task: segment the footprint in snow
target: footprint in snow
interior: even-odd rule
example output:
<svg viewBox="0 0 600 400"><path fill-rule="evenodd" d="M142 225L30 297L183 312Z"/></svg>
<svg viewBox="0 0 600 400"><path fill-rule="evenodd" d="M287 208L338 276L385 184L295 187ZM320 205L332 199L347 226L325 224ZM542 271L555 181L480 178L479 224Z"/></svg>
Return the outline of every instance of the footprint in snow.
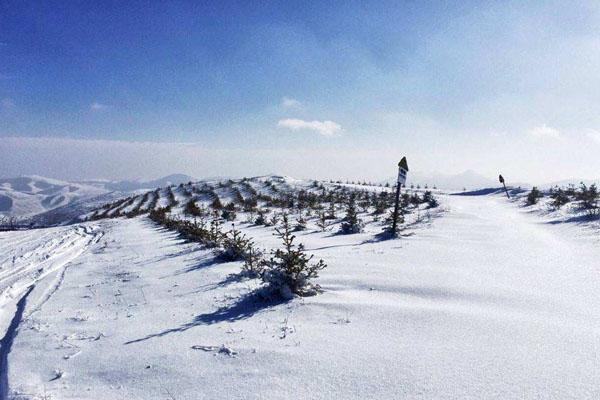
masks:
<svg viewBox="0 0 600 400"><path fill-rule="evenodd" d="M224 345L218 346L211 346L197 345L190 347L195 350L201 350L207 352L213 352L216 354L214 355L221 354L226 355L231 357L235 357L238 353L238 352Z"/></svg>

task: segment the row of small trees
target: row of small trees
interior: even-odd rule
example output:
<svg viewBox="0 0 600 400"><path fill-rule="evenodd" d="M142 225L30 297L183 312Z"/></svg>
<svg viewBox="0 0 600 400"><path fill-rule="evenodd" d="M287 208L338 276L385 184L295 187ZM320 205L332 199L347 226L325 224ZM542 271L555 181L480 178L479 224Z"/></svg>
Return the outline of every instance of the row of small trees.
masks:
<svg viewBox="0 0 600 400"><path fill-rule="evenodd" d="M600 195L595 184L589 186L581 182L577 189L573 184L565 188L556 187L549 189L548 196L552 199L551 204L554 208L559 208L573 201L578 202L579 207L584 210L593 215L598 214L599 207L598 202ZM535 205L540 199L544 197L544 193L540 191L536 186L527 194L526 205Z"/></svg>
<svg viewBox="0 0 600 400"><path fill-rule="evenodd" d="M170 217L168 207L150 211L149 217L154 221L171 230L176 231L187 239L198 242L209 248L213 248L217 258L223 261L243 261L242 268L243 275L252 278L259 278L273 291L286 298L296 294L302 296L317 294L319 287L311 281L318 276L318 272L326 267L324 261L311 262L314 256L306 254L303 244L294 244L294 237L287 213L282 215L280 224L275 229L283 244L283 248L272 250L267 257L265 251L257 249L252 240L238 230L232 225L232 229L226 232L222 231L222 220L216 214L207 222L204 213L198 213L199 217L192 221Z"/></svg>
<svg viewBox="0 0 600 400"><path fill-rule="evenodd" d="M345 184L365 186L378 187L385 187L389 188L391 186L389 182L383 183L374 183L370 181L369 182L365 181L357 181L345 180ZM342 184L342 180L329 180L329 184ZM413 189L421 189L421 185L419 184L416 185L411 183L410 188ZM426 184L422 187L425 189L428 189L430 185ZM433 189L438 189L434 184ZM319 181L315 181L316 184Z"/></svg>
<svg viewBox="0 0 600 400"><path fill-rule="evenodd" d="M219 183L221 189L230 189L233 200L226 204L222 203L213 186L205 183L200 186L180 185L183 197L189 199L184 206L184 210L187 214L198 217L207 215L211 212L218 212L220 217L227 221L236 221L238 211L246 212L249 221L261 225L276 225L279 217L275 214L268 218L269 208L278 208L287 213L298 213L294 230L305 230L306 222L304 216L317 215L317 225L324 231L328 225L328 221L338 219L336 213L340 208L346 210L346 216L342 219L341 233L354 233L362 231L361 222L357 220L356 214L371 212L376 221L393 206L393 194L389 191L374 192L365 190L358 190L340 186L329 189L316 181L312 185L313 191L303 189L295 190L279 190L269 181L262 182L269 194L259 193L245 180L236 183L232 181ZM161 188L153 192L148 192L135 208L129 208L137 198L126 198L109 205L105 205L102 210L92 215L90 219L125 216L132 217L145 213L156 208ZM401 204L403 210L426 203L431 207L437 207L437 201L431 191L426 191L421 196L417 193L402 193ZM169 205L173 206L177 204L172 187L167 187L164 191ZM194 199L201 196L210 201L208 209L198 206ZM240 189L244 190L245 198ZM389 223L389 216L385 221Z"/></svg>

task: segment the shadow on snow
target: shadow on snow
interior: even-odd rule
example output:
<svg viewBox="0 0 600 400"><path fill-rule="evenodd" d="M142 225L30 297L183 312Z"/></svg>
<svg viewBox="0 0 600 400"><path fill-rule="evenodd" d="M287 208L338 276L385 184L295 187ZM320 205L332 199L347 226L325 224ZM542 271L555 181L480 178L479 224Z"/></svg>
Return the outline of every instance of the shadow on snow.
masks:
<svg viewBox="0 0 600 400"><path fill-rule="evenodd" d="M220 308L212 312L198 315L192 321L175 328L169 329L137 339L125 342L126 345L132 344L145 341L154 338L166 336L170 334L183 332L200 325L210 325L223 322L233 322L249 318L259 312L271 307L285 303L287 300L277 298L275 299L267 297L265 290L261 288L253 291L247 294L232 304Z"/></svg>

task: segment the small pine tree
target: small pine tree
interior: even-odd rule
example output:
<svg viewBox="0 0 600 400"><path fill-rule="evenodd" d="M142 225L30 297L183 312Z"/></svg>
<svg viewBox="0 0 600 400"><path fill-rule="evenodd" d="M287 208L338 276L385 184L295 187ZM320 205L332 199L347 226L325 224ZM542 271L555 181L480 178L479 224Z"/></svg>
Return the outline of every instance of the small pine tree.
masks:
<svg viewBox="0 0 600 400"><path fill-rule="evenodd" d="M189 215L199 217L205 215L205 210L204 210L197 206L196 202L193 200L189 200L186 205L185 208L184 212Z"/></svg>
<svg viewBox="0 0 600 400"><path fill-rule="evenodd" d="M306 230L307 225L307 221L301 216L296 219L296 224L294 227L294 231L302 231Z"/></svg>
<svg viewBox="0 0 600 400"><path fill-rule="evenodd" d="M221 228L221 222L219 216L218 211L215 210L213 214L213 218L212 218L207 236L207 240L205 244L209 247L218 247L222 241L223 235Z"/></svg>
<svg viewBox="0 0 600 400"><path fill-rule="evenodd" d="M538 188L534 186L527 196L526 205L529 206L536 204L537 204L538 200L543 197L543 194L539 190Z"/></svg>
<svg viewBox="0 0 600 400"><path fill-rule="evenodd" d="M585 210L593 210L598 208L598 191L596 185L592 184L589 188L582 182L580 185L580 190L575 197L581 202L581 207Z"/></svg>
<svg viewBox="0 0 600 400"><path fill-rule="evenodd" d="M336 219L336 204L334 200L332 199L329 204L328 213L326 216L327 219Z"/></svg>
<svg viewBox="0 0 600 400"><path fill-rule="evenodd" d="M423 196L423 202L427 203L429 208L434 208L438 206L439 204L437 200L433 195L431 191L426 191Z"/></svg>
<svg viewBox="0 0 600 400"><path fill-rule="evenodd" d="M235 211L226 208L222 210L221 214L221 218L227 221L235 221L237 215Z"/></svg>
<svg viewBox="0 0 600 400"><path fill-rule="evenodd" d="M258 211L257 209L257 216L254 222L255 225L265 225L266 223L265 214L263 210L259 209Z"/></svg>
<svg viewBox="0 0 600 400"><path fill-rule="evenodd" d="M268 221L268 226L276 226L279 222L279 216L275 211L271 216Z"/></svg>
<svg viewBox="0 0 600 400"><path fill-rule="evenodd" d="M240 260L244 259L246 255L253 246L252 241L239 231L235 229L235 225L232 223L232 229L222 236L221 244L221 249L217 251L218 258L227 262Z"/></svg>
<svg viewBox="0 0 600 400"><path fill-rule="evenodd" d="M353 192L349 197L347 206L346 210L346 214L342 221L340 228L340 233L347 234L352 234L362 232L363 228L363 223L358 217L356 210L356 204L355 195Z"/></svg>
<svg viewBox="0 0 600 400"><path fill-rule="evenodd" d="M564 205L568 203L569 203L570 199L566 192L564 191L560 188L558 188L553 194L553 200L552 204L555 208L559 208Z"/></svg>
<svg viewBox="0 0 600 400"><path fill-rule="evenodd" d="M320 291L320 286L311 283L311 280L318 277L318 273L327 266L322 259L312 265L310 262L313 257L307 255L302 244L297 245L293 244L295 237L291 232L288 216L285 213L282 218L282 226L276 228L276 233L282 240L284 248L272 252L270 260L265 260L263 264L265 268L262 277L263 281L276 291L284 298L290 298L295 294L302 296L308 296L316 294Z"/></svg>
<svg viewBox="0 0 600 400"><path fill-rule="evenodd" d="M219 210L223 208L223 206L218 196L215 196L215 197L211 203L211 208L213 208L215 210Z"/></svg>
<svg viewBox="0 0 600 400"><path fill-rule="evenodd" d="M264 272L265 267L265 263L263 257L264 252L257 249L253 246L249 246L247 250L244 255L244 262L241 268L244 276L251 278L256 278L261 277Z"/></svg>
<svg viewBox="0 0 600 400"><path fill-rule="evenodd" d="M322 232L324 232L328 226L327 219L328 221L328 219L325 214L326 213L320 212L318 216L318 221L317 219L316 225L320 228Z"/></svg>
<svg viewBox="0 0 600 400"><path fill-rule="evenodd" d="M394 211L392 208L390 211L384 222L385 226L383 229L385 235L392 238L396 238L398 236L401 226L405 221L404 215L405 211L404 207L401 202L398 214L396 227L394 231Z"/></svg>

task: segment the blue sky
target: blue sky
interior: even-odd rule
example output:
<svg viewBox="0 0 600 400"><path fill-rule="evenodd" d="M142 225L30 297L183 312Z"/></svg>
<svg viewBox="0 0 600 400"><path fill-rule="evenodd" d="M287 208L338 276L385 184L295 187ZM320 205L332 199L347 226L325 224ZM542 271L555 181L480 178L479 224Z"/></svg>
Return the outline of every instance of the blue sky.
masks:
<svg viewBox="0 0 600 400"><path fill-rule="evenodd" d="M595 2L472 2L466 1L282 2L51 2L0 1L0 151L11 154L10 161L0 161L1 174L36 174L67 178L147 178L179 171L193 175L247 175L276 172L299 176L384 178L393 175L394 161L405 153L418 170L456 173L469 168L493 177L499 169L527 181L599 177L600 106L600 6ZM100 168L66 170L59 160L69 157L68 165L77 165L95 158L99 142L114 161ZM171 154L153 164L143 158L147 145ZM65 152L65 143L79 151ZM194 144L182 152L182 143Z"/></svg>

